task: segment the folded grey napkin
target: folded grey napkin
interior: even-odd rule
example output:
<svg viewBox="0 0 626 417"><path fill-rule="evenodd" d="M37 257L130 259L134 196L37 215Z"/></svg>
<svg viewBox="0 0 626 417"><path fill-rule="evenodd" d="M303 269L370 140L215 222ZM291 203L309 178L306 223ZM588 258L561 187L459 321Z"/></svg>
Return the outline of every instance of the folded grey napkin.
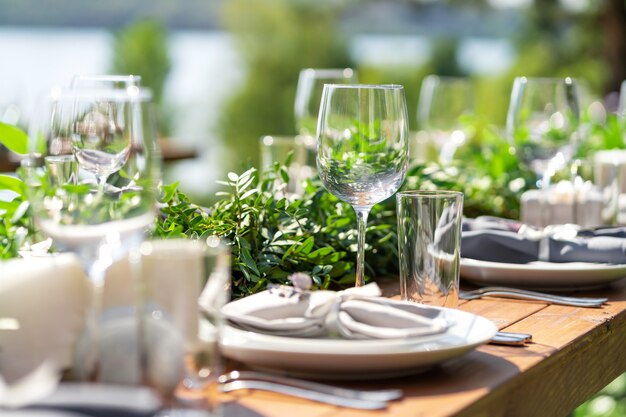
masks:
<svg viewBox="0 0 626 417"><path fill-rule="evenodd" d="M574 225L565 225L550 227L543 229L534 229L516 221L487 216L474 219L464 219L463 223L461 243L461 257L487 261L511 263L526 263L534 261L561 262L587 262L621 264L626 264L626 228L614 227L581 230Z"/></svg>
<svg viewBox="0 0 626 417"><path fill-rule="evenodd" d="M349 339L376 339L401 338L433 335L445 332L449 325L443 314L442 310L415 303L388 299L380 296L382 292L374 282L363 287L353 288L338 292L330 291L310 291L300 292L293 288L284 286L264 291L227 304L222 310L225 317L233 324L246 330L273 335L296 337L339 337Z"/></svg>

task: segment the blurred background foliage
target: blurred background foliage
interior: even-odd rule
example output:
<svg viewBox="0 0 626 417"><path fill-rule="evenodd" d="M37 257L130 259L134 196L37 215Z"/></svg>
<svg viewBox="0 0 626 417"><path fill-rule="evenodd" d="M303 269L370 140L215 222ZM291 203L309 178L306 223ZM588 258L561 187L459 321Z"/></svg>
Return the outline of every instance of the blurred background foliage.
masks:
<svg viewBox="0 0 626 417"><path fill-rule="evenodd" d="M113 47L115 53L112 57L111 67L107 73L116 74L131 74L142 75L142 85L150 88L154 96L154 101L159 108L159 127L161 135L167 136L171 133L170 120L170 111L164 106L163 97L165 83L171 67L171 60L167 42L168 32L163 24L155 20L141 20L114 32Z"/></svg>
<svg viewBox="0 0 626 417"><path fill-rule="evenodd" d="M431 58L424 65L356 65L351 60L341 20L355 7L355 2L316 2L279 0L268 3L251 0L234 0L225 5L225 26L236 38L247 65L247 74L221 112L219 134L229 147L237 150L238 159L258 162L258 137L267 134L294 134L293 105L298 72L302 68L311 67L324 68L354 66L359 74L359 81L366 83L396 83L404 85L413 130L417 128L414 118L421 81L426 74L469 76L458 61L458 46L462 36L453 30L433 37ZM626 18L624 1L608 0L587 3L586 8L567 9L560 0L536 0L535 6L523 9L521 28L511 36L518 55L510 69L499 75L475 76L477 113L482 120L502 127L504 123L513 78L520 75L533 76L571 76L580 80L586 104L618 89L622 79L626 78L624 67L611 62L612 50L623 42L624 29L608 31L611 21ZM452 7L484 9L488 7L488 1L450 1ZM429 2L404 2L405 7L419 11L430 6Z"/></svg>
<svg viewBox="0 0 626 417"><path fill-rule="evenodd" d="M240 168L235 165L250 159L256 167L259 162L258 140L262 135L295 134L295 124L293 114L296 86L300 69L309 67L328 68L350 67L354 65L349 56L346 41L337 28L338 19L343 6L309 2L296 2L289 0L275 0L271 2L262 2L255 0L231 0L224 5L224 25L236 38L236 42L246 65L245 81L235 88L232 95L221 110L218 131L231 153L230 165L224 168Z"/></svg>

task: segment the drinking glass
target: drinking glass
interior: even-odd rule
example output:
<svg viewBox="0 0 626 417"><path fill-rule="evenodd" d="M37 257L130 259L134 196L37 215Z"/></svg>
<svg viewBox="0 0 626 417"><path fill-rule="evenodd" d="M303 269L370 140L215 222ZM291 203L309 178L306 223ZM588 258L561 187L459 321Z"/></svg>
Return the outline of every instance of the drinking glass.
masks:
<svg viewBox="0 0 626 417"><path fill-rule="evenodd" d="M70 88L75 89L89 88L104 89L115 89L124 90L130 87L141 87L141 76L137 75L113 75L105 74L99 75L74 75L70 83Z"/></svg>
<svg viewBox="0 0 626 417"><path fill-rule="evenodd" d="M317 122L323 88L325 84L349 84L357 82L357 74L352 68L336 69L318 69L308 68L300 71L297 87L294 112L297 130L300 135L311 137L315 136Z"/></svg>
<svg viewBox="0 0 626 417"><path fill-rule="evenodd" d="M458 307L461 222L462 218L463 194L455 191L417 191L400 192L396 195L397 203L398 240L400 289L401 299L443 307Z"/></svg>
<svg viewBox="0 0 626 417"><path fill-rule="evenodd" d="M218 376L223 372L223 365L218 347L219 337L223 324L221 309L230 299L230 250L215 236L209 236L206 240L176 239L145 241L130 257L136 271L140 271L142 287L142 311L144 380L159 392L172 407L182 409L164 411L158 415L175 415L194 405L215 413L219 411L218 390Z"/></svg>
<svg viewBox="0 0 626 417"><path fill-rule="evenodd" d="M408 164L408 124L404 90L401 85L355 85L327 84L324 88L321 102L317 134L317 160L318 172L325 187L332 194L353 206L357 217L357 264L355 286L363 286L364 264L364 248L367 217L372 206L394 194L400 187L404 179Z"/></svg>
<svg viewBox="0 0 626 417"><path fill-rule="evenodd" d="M517 77L514 82L507 117L507 135L520 161L530 167L537 174L537 188L547 189L554 174L566 166L571 160L578 145L578 130L580 114L576 83L570 78L537 78Z"/></svg>
<svg viewBox="0 0 626 417"><path fill-rule="evenodd" d="M429 75L424 78L421 85L417 112L417 118L420 130L427 132L430 142L435 148L443 165L447 165L451 163L457 148L465 144L467 133L463 130L462 117L474 113L474 90L470 79L462 77L446 77L435 75Z"/></svg>
<svg viewBox="0 0 626 417"><path fill-rule="evenodd" d="M294 111L295 120L298 137L305 149L304 166L314 169L316 164L315 137L322 93L325 84L352 84L357 82L357 74L352 68L334 69L320 69L308 68L300 71L297 87Z"/></svg>
<svg viewBox="0 0 626 417"><path fill-rule="evenodd" d="M271 171L276 163L283 165L291 154L291 160L287 168L289 180L286 184L284 181L276 182L274 191L287 195L292 194L301 195L304 191L302 183L305 179L310 178L314 172L314 167L310 166L306 163L307 149L304 144L302 136L286 136L266 135L260 138L261 158L262 171Z"/></svg>
<svg viewBox="0 0 626 417"><path fill-rule="evenodd" d="M99 379L99 327L102 305L102 292L107 268L116 260L124 256L131 247L140 243L154 220L160 158L156 146L154 120L151 108L151 92L144 89L134 88L125 90L104 89L54 90L41 101L29 130L29 154L22 171L26 181L29 202L37 230L51 238L58 249L74 252L78 257L92 284L93 292L86 327L76 351L75 370L78 377L84 379Z"/></svg>

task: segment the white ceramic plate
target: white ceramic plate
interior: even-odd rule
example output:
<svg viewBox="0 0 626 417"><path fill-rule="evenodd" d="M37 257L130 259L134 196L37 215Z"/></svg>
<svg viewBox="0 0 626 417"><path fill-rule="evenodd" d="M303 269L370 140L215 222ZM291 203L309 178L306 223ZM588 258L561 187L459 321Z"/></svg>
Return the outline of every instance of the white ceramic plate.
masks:
<svg viewBox="0 0 626 417"><path fill-rule="evenodd" d="M419 372L449 359L465 354L477 346L486 343L493 337L497 329L492 322L482 317L458 310L444 308L446 319L453 323L445 333L426 337L403 339L354 340L334 339L294 338L269 335L246 331L230 326L225 327L220 343L223 352L226 357L239 361L254 369L268 370L296 376L324 379L366 379L397 376Z"/></svg>
<svg viewBox="0 0 626 417"><path fill-rule="evenodd" d="M616 265L579 262L561 263L539 262L533 262L525 264L514 264L484 261L466 258L462 258L460 264L460 272L462 277L468 281L482 285L501 285L540 289L572 290L601 287L620 279L626 277L626 265L622 264Z"/></svg>

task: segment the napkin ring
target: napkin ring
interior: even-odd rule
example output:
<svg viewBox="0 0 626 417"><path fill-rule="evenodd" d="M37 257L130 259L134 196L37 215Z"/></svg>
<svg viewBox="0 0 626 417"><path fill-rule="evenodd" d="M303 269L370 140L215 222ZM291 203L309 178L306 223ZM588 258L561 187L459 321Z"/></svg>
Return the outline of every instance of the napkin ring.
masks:
<svg viewBox="0 0 626 417"><path fill-rule="evenodd" d="M267 288L269 293L283 298L297 298L298 300L302 297L309 294L306 292L304 292L298 288L292 287L292 286L273 284L268 284Z"/></svg>
<svg viewBox="0 0 626 417"><path fill-rule="evenodd" d="M293 286L280 285L274 284L268 284L268 290L270 294L274 294L284 298L288 298L297 297L298 301L304 295L308 296L310 290L312 286L312 279L308 274L302 273L293 273L288 278L291 282Z"/></svg>

